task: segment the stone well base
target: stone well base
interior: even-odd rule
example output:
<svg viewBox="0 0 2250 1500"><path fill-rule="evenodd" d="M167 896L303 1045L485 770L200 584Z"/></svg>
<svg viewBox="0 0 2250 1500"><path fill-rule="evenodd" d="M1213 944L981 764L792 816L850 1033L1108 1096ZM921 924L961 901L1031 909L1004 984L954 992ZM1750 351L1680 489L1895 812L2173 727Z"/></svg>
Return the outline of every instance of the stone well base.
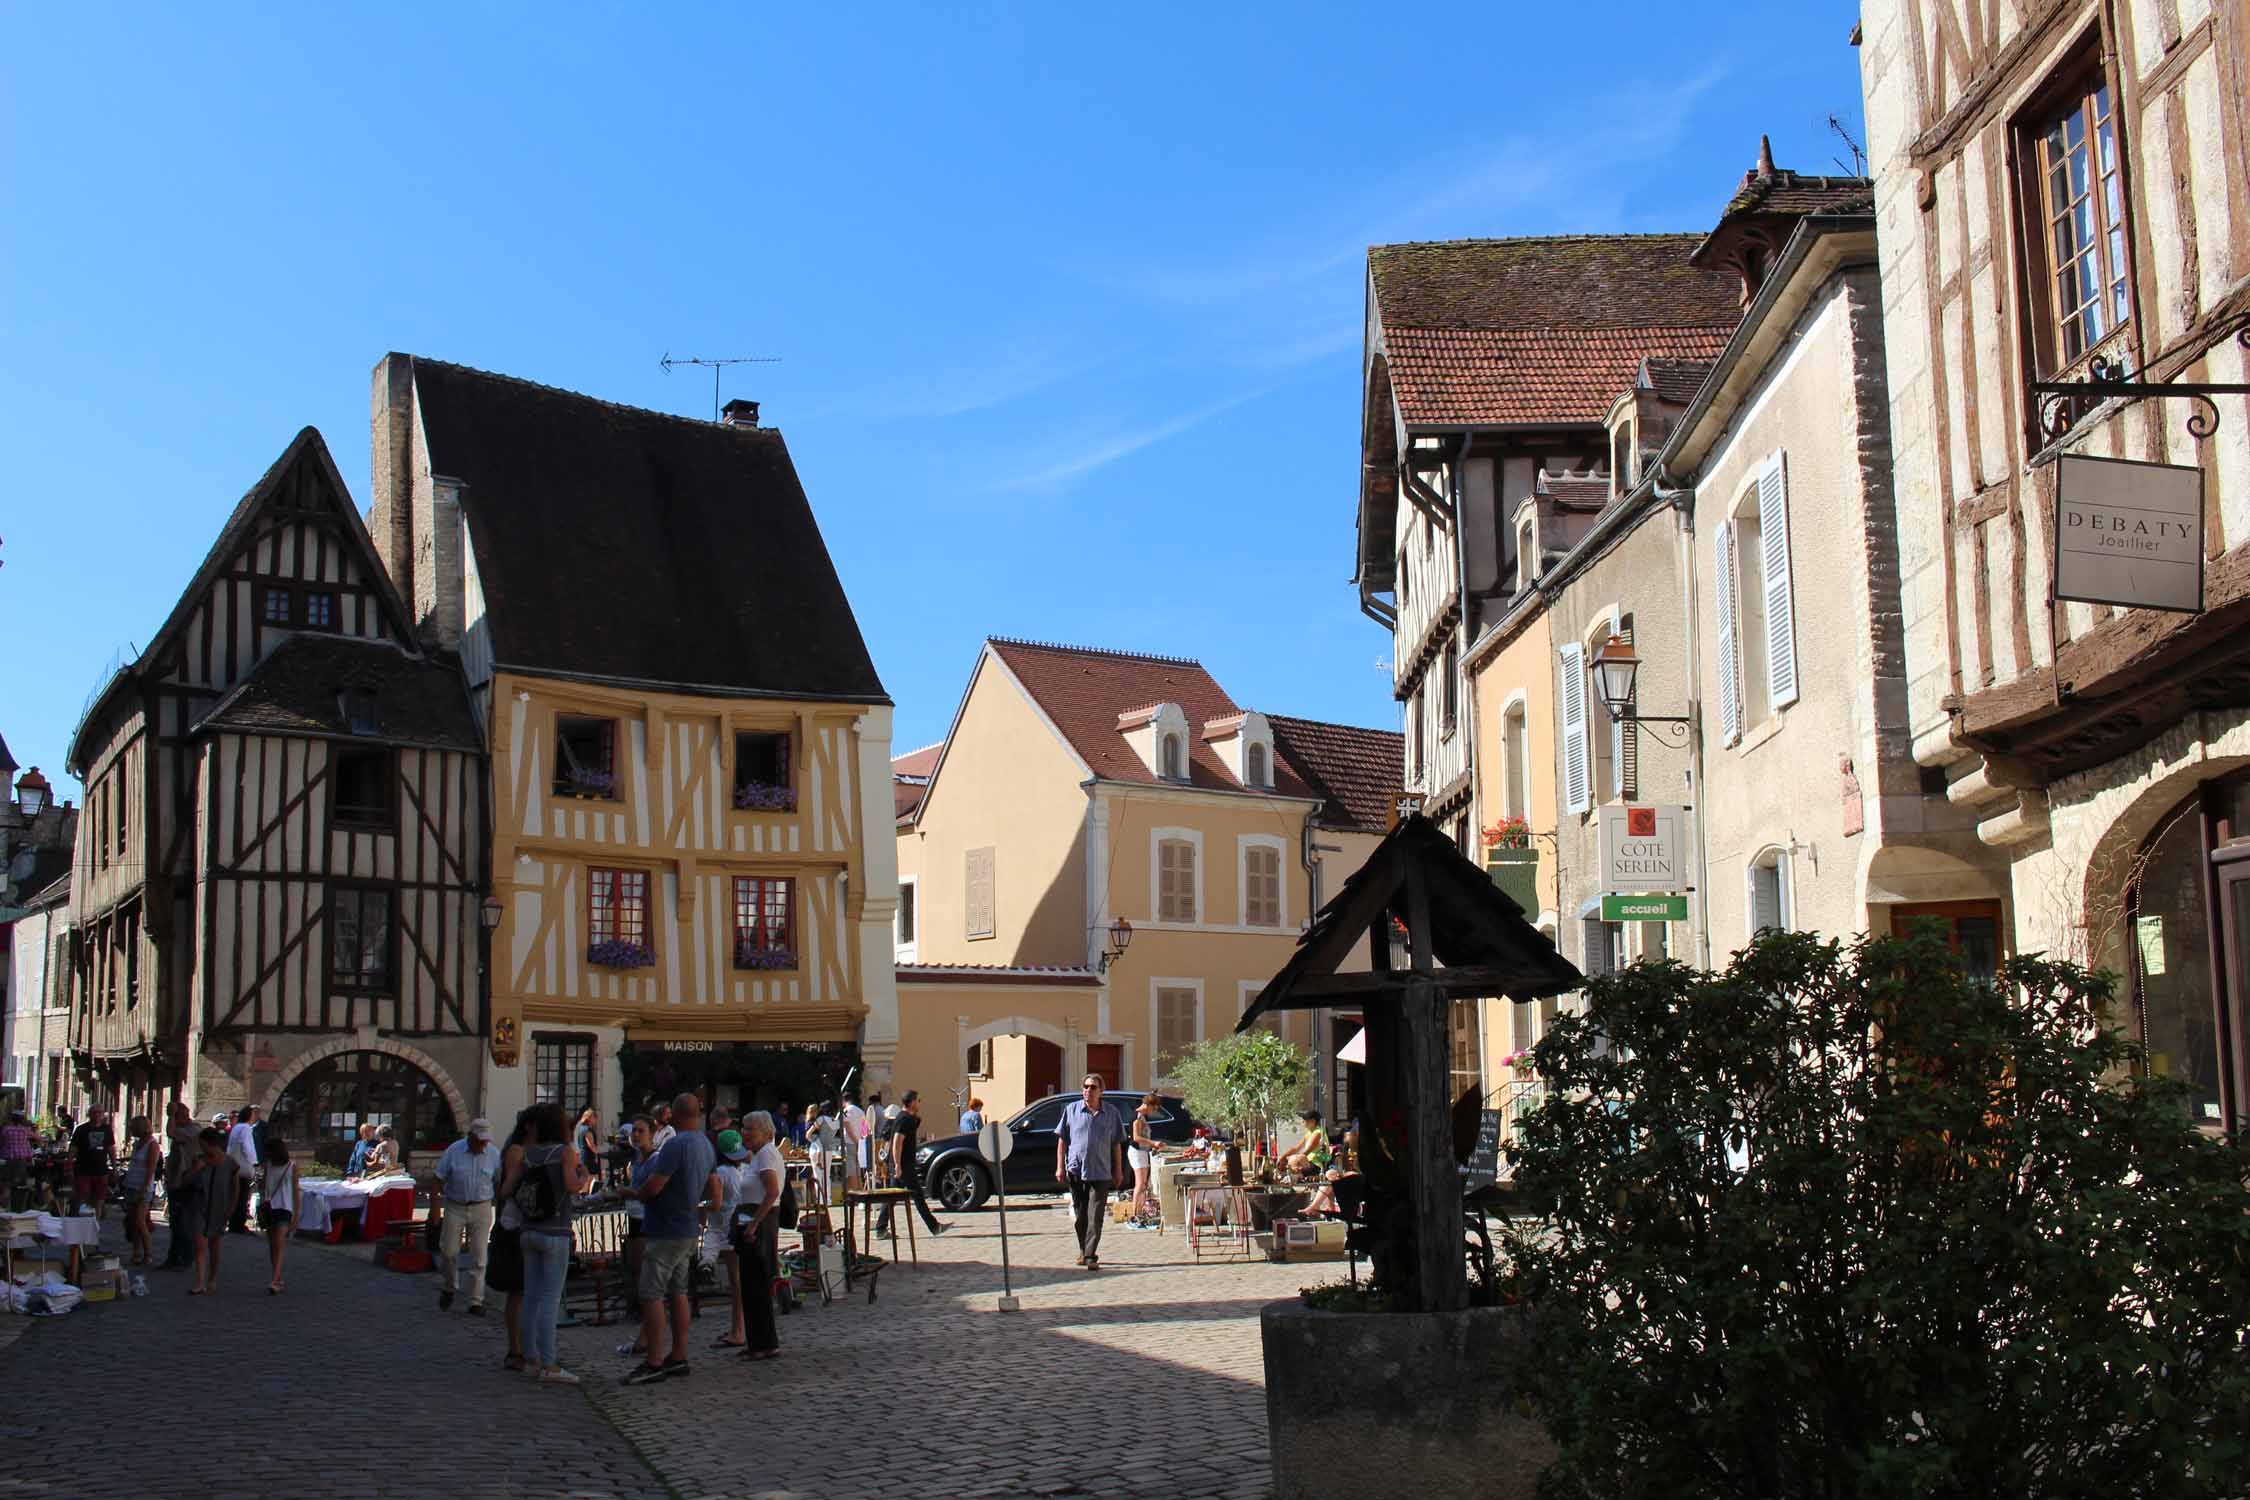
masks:
<svg viewBox="0 0 2250 1500"><path fill-rule="evenodd" d="M1485 1308L1437 1314L1319 1312L1295 1300L1267 1304L1261 1317L1275 1499L1429 1500L1436 1496L1502 1500L1530 1497L1554 1449L1541 1424L1524 1415L1516 1394L1529 1321L1519 1308Z"/></svg>

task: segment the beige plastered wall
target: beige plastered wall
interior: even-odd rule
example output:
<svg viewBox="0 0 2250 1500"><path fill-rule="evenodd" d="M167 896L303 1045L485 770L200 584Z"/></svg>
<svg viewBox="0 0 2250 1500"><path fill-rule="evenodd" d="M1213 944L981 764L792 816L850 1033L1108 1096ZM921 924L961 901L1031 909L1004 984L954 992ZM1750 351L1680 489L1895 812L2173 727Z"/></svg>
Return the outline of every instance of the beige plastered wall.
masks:
<svg viewBox="0 0 2250 1500"><path fill-rule="evenodd" d="M1530 914L1552 938L1559 932L1555 833L1558 825L1554 645L1546 610L1534 607L1528 619L1514 629L1503 644L1479 658L1471 670L1470 691L1476 715L1478 829L1492 826L1507 814L1508 765L1505 726L1510 709L1520 704L1524 717L1524 809L1538 857L1539 912ZM1529 1013L1503 998L1482 1002L1480 1047L1486 1090L1498 1089L1508 1076L1501 1060L1529 1039ZM1519 1011L1525 1015L1524 1037L1518 1041L1516 1020Z"/></svg>

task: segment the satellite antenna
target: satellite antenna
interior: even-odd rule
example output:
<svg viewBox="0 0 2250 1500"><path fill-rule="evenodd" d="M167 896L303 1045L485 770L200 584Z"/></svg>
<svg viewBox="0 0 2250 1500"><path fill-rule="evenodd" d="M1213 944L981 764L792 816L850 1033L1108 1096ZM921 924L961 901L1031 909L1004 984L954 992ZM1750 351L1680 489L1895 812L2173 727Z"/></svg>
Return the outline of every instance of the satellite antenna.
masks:
<svg viewBox="0 0 2250 1500"><path fill-rule="evenodd" d="M726 357L722 358L672 357L668 352L659 360L660 368L668 375L674 366L711 367L713 374L713 421L720 420L720 379L724 367L749 363L780 363L780 357Z"/></svg>

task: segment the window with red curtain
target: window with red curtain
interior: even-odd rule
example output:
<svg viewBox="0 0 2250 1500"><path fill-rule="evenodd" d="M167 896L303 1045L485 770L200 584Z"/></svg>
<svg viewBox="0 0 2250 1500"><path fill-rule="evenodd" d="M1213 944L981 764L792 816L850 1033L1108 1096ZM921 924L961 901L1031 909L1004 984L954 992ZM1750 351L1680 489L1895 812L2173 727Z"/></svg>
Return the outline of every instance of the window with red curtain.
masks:
<svg viewBox="0 0 2250 1500"><path fill-rule="evenodd" d="M648 946L648 903L649 877L646 871L596 868L588 871L588 931L590 944L619 941Z"/></svg>
<svg viewBox="0 0 2250 1500"><path fill-rule="evenodd" d="M794 954L792 881L786 878L738 876L733 881L737 962L743 966L762 967L774 965L756 962L751 955L777 955Z"/></svg>

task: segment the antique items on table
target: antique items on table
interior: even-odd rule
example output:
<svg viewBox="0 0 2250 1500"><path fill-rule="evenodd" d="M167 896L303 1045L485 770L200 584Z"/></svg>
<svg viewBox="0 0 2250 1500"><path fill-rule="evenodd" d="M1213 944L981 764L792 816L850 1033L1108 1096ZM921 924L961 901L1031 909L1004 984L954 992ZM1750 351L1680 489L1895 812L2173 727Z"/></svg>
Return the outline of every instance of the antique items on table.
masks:
<svg viewBox="0 0 2250 1500"><path fill-rule="evenodd" d="M1183 1208L1189 1248L1195 1259L1249 1259L1252 1247L1248 1190L1222 1180L1196 1182L1183 1187Z"/></svg>
<svg viewBox="0 0 2250 1500"><path fill-rule="evenodd" d="M306 1178L298 1184L298 1211L296 1226L299 1232L322 1233L331 1244L342 1240L345 1215L357 1215L359 1239L379 1242L393 1220L412 1217L416 1205L413 1179L401 1173L378 1178L352 1181Z"/></svg>

